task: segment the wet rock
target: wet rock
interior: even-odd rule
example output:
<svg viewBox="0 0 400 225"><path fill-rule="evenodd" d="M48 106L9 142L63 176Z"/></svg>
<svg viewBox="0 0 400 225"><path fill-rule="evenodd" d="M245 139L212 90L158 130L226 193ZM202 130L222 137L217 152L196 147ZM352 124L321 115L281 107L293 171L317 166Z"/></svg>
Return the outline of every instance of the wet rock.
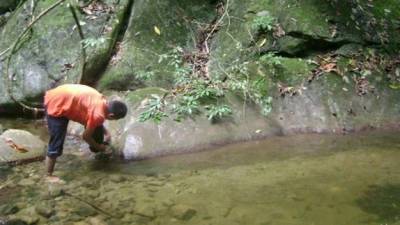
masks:
<svg viewBox="0 0 400 225"><path fill-rule="evenodd" d="M19 207L17 205L11 204L6 204L8 205L4 205L0 207L0 215L8 215L17 213L19 211Z"/></svg>
<svg viewBox="0 0 400 225"><path fill-rule="evenodd" d="M154 208L152 205L140 204L135 207L135 213L138 215L145 217L151 218L155 218L156 216Z"/></svg>
<svg viewBox="0 0 400 225"><path fill-rule="evenodd" d="M112 175L111 175L109 179L110 179L110 181L117 183L123 182L126 181L126 177L122 175L114 174Z"/></svg>
<svg viewBox="0 0 400 225"><path fill-rule="evenodd" d="M55 198L61 196L63 196L65 192L64 191L63 187L58 185L50 185L47 193L49 197Z"/></svg>
<svg viewBox="0 0 400 225"><path fill-rule="evenodd" d="M90 224L91 225L107 225L109 224L105 222L102 218L98 217L90 217L92 218L88 218L88 220Z"/></svg>
<svg viewBox="0 0 400 225"><path fill-rule="evenodd" d="M146 183L145 185L148 186L153 186L160 187L165 185L165 182L159 180L156 180L147 182Z"/></svg>
<svg viewBox="0 0 400 225"><path fill-rule="evenodd" d="M23 179L18 183L18 184L22 186L31 186L35 184L36 183L33 179L27 178Z"/></svg>
<svg viewBox="0 0 400 225"><path fill-rule="evenodd" d="M92 190L93 191L88 191L87 190L86 195L93 199L97 198L100 194L100 192Z"/></svg>
<svg viewBox="0 0 400 225"><path fill-rule="evenodd" d="M36 206L35 205L35 209L36 213L37 213L42 216L46 218L50 218L53 214L54 212L53 207L49 204L42 203L40 204Z"/></svg>
<svg viewBox="0 0 400 225"><path fill-rule="evenodd" d="M82 217L86 217L93 216L97 214L97 210L96 212L92 207L86 205L82 205L78 207L77 208L75 211L76 214Z"/></svg>
<svg viewBox="0 0 400 225"><path fill-rule="evenodd" d="M161 202L161 203L163 206L170 207L174 205L175 204L174 201L170 200L172 199L168 199Z"/></svg>
<svg viewBox="0 0 400 225"><path fill-rule="evenodd" d="M73 225L92 225L84 221L80 221L78 222L73 223Z"/></svg>
<svg viewBox="0 0 400 225"><path fill-rule="evenodd" d="M181 220L190 220L197 212L196 210L189 206L185 205L176 205L171 208L171 212L174 217Z"/></svg>
<svg viewBox="0 0 400 225"><path fill-rule="evenodd" d="M15 224L22 224L33 225L38 223L40 219L40 217L39 216L35 214L30 214L32 215L23 215L13 218L14 219L15 219L19 222L17 223Z"/></svg>
<svg viewBox="0 0 400 225"><path fill-rule="evenodd" d="M24 221L20 219L14 218L15 219L11 219L5 222L4 224L7 225L26 225L28 224ZM0 224L2 224L1 222Z"/></svg>

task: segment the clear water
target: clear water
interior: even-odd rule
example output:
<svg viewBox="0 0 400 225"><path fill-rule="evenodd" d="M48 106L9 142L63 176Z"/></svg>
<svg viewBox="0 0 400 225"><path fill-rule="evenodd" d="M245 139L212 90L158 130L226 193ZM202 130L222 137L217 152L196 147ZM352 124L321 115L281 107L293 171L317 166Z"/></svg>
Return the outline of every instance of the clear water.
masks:
<svg viewBox="0 0 400 225"><path fill-rule="evenodd" d="M44 164L40 162L13 168L3 168L0 189L0 213L7 214L2 216L3 220L32 220L38 224L116 224L206 224L231 225L235 224L266 225L296 224L319 225L339 225L400 224L400 144L399 133L380 133L375 132L342 136L328 135L302 135L287 137L276 137L265 140L231 145L205 152L165 157L135 162L105 161L89 159L71 146L60 159L56 167L56 174L66 180L66 185L49 185L43 181ZM50 209L44 217L43 208ZM15 212L9 213L13 207Z"/></svg>

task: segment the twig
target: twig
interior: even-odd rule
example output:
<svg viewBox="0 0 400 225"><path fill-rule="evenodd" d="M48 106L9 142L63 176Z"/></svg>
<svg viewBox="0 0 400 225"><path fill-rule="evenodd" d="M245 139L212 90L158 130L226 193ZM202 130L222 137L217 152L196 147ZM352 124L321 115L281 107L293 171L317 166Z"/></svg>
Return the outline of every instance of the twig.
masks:
<svg viewBox="0 0 400 225"><path fill-rule="evenodd" d="M211 37L211 36L217 28L224 18L228 11L229 5L229 0L227 0L226 8L225 9L223 14L215 24L212 29L208 34L205 40L206 43Z"/></svg>
<svg viewBox="0 0 400 225"><path fill-rule="evenodd" d="M4 51L0 53L0 58L12 48L10 47L4 50Z"/></svg>
<svg viewBox="0 0 400 225"><path fill-rule="evenodd" d="M76 196L64 191L64 193L65 195L73 198L90 206L96 210L97 211L107 216L112 218L116 218L116 217L110 214L104 210L93 204L77 196Z"/></svg>

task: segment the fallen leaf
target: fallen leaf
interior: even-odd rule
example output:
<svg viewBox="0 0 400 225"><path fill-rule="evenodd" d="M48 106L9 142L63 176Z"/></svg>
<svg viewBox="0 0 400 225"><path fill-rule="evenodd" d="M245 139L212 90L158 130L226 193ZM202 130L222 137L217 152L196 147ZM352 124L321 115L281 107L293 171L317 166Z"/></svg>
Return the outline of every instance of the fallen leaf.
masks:
<svg viewBox="0 0 400 225"><path fill-rule="evenodd" d="M324 72L327 72L336 71L336 63L327 63L329 64L322 65L321 68Z"/></svg>
<svg viewBox="0 0 400 225"><path fill-rule="evenodd" d="M8 145L13 149L20 153L25 153L29 151L29 150L22 146L15 143L11 138L8 138L5 140Z"/></svg>
<svg viewBox="0 0 400 225"><path fill-rule="evenodd" d="M264 38L259 45L259 47L262 47L266 42L267 41L266 38Z"/></svg>
<svg viewBox="0 0 400 225"><path fill-rule="evenodd" d="M157 33L159 35L161 35L161 33L160 29L156 26L154 26L154 30L156 34Z"/></svg>

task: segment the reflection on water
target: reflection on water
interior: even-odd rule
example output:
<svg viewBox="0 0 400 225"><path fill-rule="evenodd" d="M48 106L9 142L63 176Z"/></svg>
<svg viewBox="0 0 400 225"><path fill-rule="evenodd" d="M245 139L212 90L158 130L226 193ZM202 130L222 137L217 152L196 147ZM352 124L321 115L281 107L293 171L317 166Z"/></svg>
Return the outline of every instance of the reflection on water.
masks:
<svg viewBox="0 0 400 225"><path fill-rule="evenodd" d="M354 135L341 136L327 135L301 135L289 137L275 137L267 140L236 144L205 152L165 157L135 162L103 161L82 159L71 144L56 166L57 174L68 182L64 185L50 185L45 183L41 176L45 170L42 162L11 168L2 190L20 190L14 195L0 199L0 218L17 221L22 221L39 224L189 224L241 224L253 224L258 225L279 224L353 224L399 224L400 190L400 141L397 133L365 133Z"/></svg>

